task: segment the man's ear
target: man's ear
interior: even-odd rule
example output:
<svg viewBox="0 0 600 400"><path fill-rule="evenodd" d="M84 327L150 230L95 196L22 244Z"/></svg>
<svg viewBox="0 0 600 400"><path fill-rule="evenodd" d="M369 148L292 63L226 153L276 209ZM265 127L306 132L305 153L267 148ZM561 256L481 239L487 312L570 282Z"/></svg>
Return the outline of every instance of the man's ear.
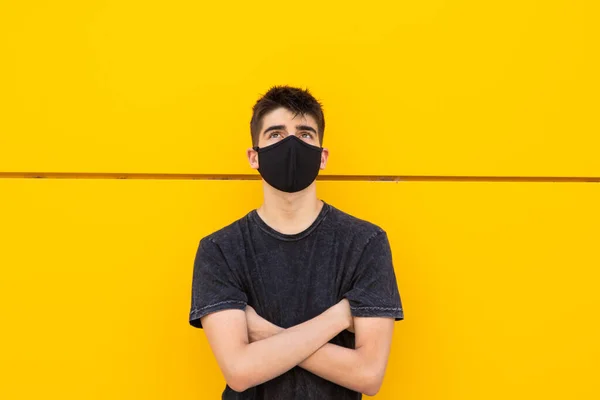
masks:
<svg viewBox="0 0 600 400"><path fill-rule="evenodd" d="M323 148L321 156L321 160L320 169L325 169L327 162L329 154L328 149L324 148Z"/></svg>
<svg viewBox="0 0 600 400"><path fill-rule="evenodd" d="M247 150L247 156L250 166L254 169L258 169L259 167L258 154L254 149L250 148L248 149Z"/></svg>

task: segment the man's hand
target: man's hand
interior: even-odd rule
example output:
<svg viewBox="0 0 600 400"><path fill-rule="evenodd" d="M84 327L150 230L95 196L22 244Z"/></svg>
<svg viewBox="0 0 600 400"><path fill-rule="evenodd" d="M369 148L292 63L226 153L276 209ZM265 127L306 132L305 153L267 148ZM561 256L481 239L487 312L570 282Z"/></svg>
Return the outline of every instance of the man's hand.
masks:
<svg viewBox="0 0 600 400"><path fill-rule="evenodd" d="M346 299L348 298L344 298L336 305L338 305L345 318L348 322L349 326L348 326L347 330L353 333L354 333L354 319L351 313L350 305L348 300Z"/></svg>
<svg viewBox="0 0 600 400"><path fill-rule="evenodd" d="M351 313L350 305L348 299L344 298L343 297L342 302L344 305L344 309L346 313L347 317L349 321L349 326L347 330L353 333L355 333L354 328L354 319Z"/></svg>
<svg viewBox="0 0 600 400"><path fill-rule="evenodd" d="M247 305L245 310L248 332L248 337L250 342L253 342L265 339L278 333L284 329L279 327L260 316L256 312L252 306Z"/></svg>

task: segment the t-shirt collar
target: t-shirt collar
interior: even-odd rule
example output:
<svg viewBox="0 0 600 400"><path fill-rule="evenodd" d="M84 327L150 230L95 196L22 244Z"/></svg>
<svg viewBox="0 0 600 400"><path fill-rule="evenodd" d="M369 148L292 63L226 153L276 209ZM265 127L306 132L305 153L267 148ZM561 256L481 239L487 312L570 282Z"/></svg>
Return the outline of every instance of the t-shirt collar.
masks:
<svg viewBox="0 0 600 400"><path fill-rule="evenodd" d="M286 234L279 232L264 222L258 214L256 209L252 210L248 215L251 221L257 225L262 231L280 240L291 241L299 240L311 234L324 219L330 210L331 206L321 199L323 206L316 218L309 227L302 231L294 234Z"/></svg>

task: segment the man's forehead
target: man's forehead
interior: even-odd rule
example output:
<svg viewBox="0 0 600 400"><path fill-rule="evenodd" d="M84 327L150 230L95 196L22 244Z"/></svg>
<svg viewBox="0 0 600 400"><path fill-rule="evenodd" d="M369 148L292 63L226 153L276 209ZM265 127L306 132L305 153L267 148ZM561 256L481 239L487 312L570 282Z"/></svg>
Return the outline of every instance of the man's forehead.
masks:
<svg viewBox="0 0 600 400"><path fill-rule="evenodd" d="M287 121L292 122L295 124L299 124L310 125L316 127L317 125L315 119L309 114L304 114L298 113L297 115L293 115L296 113L281 107L272 111L264 116L263 121L263 126L271 125L276 123L279 124L286 124Z"/></svg>

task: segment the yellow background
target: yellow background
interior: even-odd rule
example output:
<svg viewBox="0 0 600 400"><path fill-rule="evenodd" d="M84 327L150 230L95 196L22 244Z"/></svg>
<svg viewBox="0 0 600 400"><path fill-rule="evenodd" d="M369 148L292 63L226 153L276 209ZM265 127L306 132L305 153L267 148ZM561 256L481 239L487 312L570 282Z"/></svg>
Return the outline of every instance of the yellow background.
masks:
<svg viewBox="0 0 600 400"><path fill-rule="evenodd" d="M325 144L331 151L330 163L318 185L320 197L347 212L375 222L389 232L406 320L397 322L392 351L380 399L598 399L599 326L597 321L600 256L600 182L598 8L594 1L451 1L328 3L145 1L7 1L0 6L0 399L218 399L225 384L202 331L188 326L192 264L198 240L261 204L261 187L243 154L250 145L249 124L252 103L274 83L308 87L324 105L326 119ZM398 182L375 182L382 177L415 176ZM236 175L230 180L209 179L223 175Z"/></svg>

